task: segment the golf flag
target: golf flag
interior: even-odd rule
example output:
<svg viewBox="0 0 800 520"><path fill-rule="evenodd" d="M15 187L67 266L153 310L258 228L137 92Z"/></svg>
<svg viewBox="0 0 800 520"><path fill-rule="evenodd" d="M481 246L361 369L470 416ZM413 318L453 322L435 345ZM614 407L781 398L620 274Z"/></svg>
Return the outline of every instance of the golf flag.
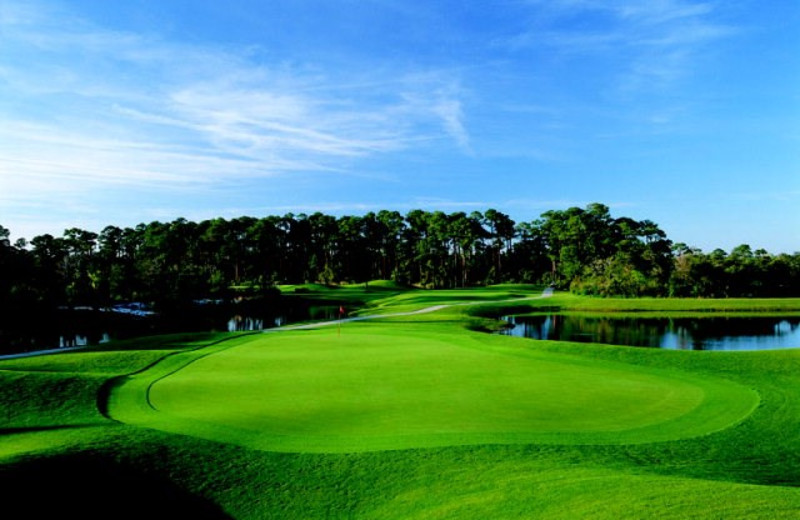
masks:
<svg viewBox="0 0 800 520"><path fill-rule="evenodd" d="M340 305L339 312L340 318L345 312L344 307Z"/></svg>

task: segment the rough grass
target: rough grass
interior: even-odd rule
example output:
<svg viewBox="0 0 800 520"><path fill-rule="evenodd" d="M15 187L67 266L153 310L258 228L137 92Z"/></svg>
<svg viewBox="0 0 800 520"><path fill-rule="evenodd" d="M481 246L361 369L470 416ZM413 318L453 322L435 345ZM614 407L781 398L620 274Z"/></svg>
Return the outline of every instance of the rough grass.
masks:
<svg viewBox="0 0 800 520"><path fill-rule="evenodd" d="M534 307L545 307L556 309L579 311L608 312L691 312L696 313L713 312L800 313L800 298L749 299L745 298L716 299L692 298L599 298L582 297L566 293L557 293L552 298L533 304Z"/></svg>
<svg viewBox="0 0 800 520"><path fill-rule="evenodd" d="M213 391L211 367L217 357L235 369L250 370L284 358L284 369L293 356L311 359L290 337L321 338L309 349L332 355L321 339L332 330L260 337L258 343L239 337L228 346L217 338L149 339L139 351L130 343L122 350L82 352L0 362L0 479L5 507L25 511L27 516L78 514L85 518L190 516L201 518L608 518L796 518L800 505L800 350L742 353L678 352L533 341L467 333L463 326L490 323L488 319L468 317L471 307L459 307L425 315L383 319L374 324L345 324L341 338L363 335L362 347L377 351L384 338L392 352L380 352L379 361L394 361L434 355L396 338L417 334L432 349L462 353L486 369L484 373L466 363L453 366L454 373L475 377L474 385L504 383L501 358L514 358L510 373L548 362L599 378L586 380L591 389L604 380L611 386L632 377L657 385L670 378L708 393L705 385L718 382L734 391L721 390L718 413L725 414L744 395L758 395L758 406L749 414L716 430L654 442L581 443L565 436L564 441L447 446L350 453L282 453L114 422L97 411L98 391L116 377L133 372L182 368L153 385L154 395L165 390L178 375ZM291 382L290 374L277 380L249 374L292 398L291 390L312 393L313 379ZM446 419L422 411L416 411L420 425ZM603 420L589 400L585 409L589 419ZM597 306L595 301L570 297L571 305ZM470 390L466 395L484 405L492 400ZM356 368L367 362L354 351L349 358ZM712 416L705 401L693 410ZM371 384L397 385L376 376ZM435 399L420 389L414 399ZM786 307L784 303L764 302L767 308ZM514 417L500 419L509 429ZM415 305L424 306L432 302L423 297ZM248 387L244 377L231 383ZM398 378L409 367L397 366ZM180 397L188 407L189 393ZM440 369L446 374L451 358ZM432 336L421 335L428 326Z"/></svg>

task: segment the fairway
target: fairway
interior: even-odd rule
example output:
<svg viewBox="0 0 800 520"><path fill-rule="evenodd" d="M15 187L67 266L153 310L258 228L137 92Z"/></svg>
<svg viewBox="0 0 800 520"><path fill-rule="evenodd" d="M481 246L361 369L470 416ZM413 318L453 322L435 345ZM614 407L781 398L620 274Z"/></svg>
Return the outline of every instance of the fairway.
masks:
<svg viewBox="0 0 800 520"><path fill-rule="evenodd" d="M340 337L334 328L264 334L237 340L240 344L203 357L176 363L167 373L147 371L137 376L139 382L118 389L131 402L147 400L151 406L138 415L125 415L126 422L143 422L153 427L273 451L345 452L488 443L640 443L696 436L724 428L742 419L758 404L757 395L743 387L725 381L605 361L588 363L575 357L537 352L524 347L526 343L474 333L423 330L391 324L351 324Z"/></svg>

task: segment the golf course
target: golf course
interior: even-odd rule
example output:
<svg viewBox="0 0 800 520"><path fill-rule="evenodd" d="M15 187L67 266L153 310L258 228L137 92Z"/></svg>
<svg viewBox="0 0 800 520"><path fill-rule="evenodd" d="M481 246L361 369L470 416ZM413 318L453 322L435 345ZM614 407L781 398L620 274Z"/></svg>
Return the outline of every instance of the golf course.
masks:
<svg viewBox="0 0 800 520"><path fill-rule="evenodd" d="M504 326L497 316L555 309L572 313L743 316L800 314L800 299L603 299L544 291L542 286L511 284L461 290L417 290L375 280L367 285L282 287L281 291L348 307L347 319L287 326L258 332L177 334L124 340L70 352L0 360L0 480L5 505L39 515L70 512L88 517L316 518L798 518L800 512L800 348L743 352L680 351L528 339L492 334Z"/></svg>

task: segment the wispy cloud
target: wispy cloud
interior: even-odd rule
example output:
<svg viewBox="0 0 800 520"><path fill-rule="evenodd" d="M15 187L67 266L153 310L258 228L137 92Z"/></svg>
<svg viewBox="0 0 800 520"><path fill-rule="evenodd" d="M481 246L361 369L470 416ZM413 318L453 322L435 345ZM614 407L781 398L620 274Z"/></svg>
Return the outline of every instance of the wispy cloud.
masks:
<svg viewBox="0 0 800 520"><path fill-rule="evenodd" d="M434 107L434 111L441 117L444 127L447 132L458 144L463 149L471 152L469 136L464 123L464 117L461 102L453 99L446 99L441 101Z"/></svg>
<svg viewBox="0 0 800 520"><path fill-rule="evenodd" d="M618 87L623 90L660 88L672 84L692 71L697 54L708 45L738 33L738 28L719 21L716 2L695 2L691 0L529 0L540 15L535 27L510 39L508 44L513 48L546 47L562 53L594 56L611 55L617 61L627 63L616 77ZM581 26L574 26L566 22L577 16L596 16L597 20L588 30Z"/></svg>
<svg viewBox="0 0 800 520"><path fill-rule="evenodd" d="M6 197L21 199L32 192L91 189L99 185L143 185L182 189L225 182L234 179L345 170L362 158L395 152L446 139L461 150L469 150L469 138L456 79L445 74L404 70L362 73L357 67L339 74L306 71L305 67L251 60L246 49L214 48L170 42L154 36L107 30L70 17L67 23L58 23L56 17L69 16L8 1L0 12L5 51L0 58L0 95L7 100L6 110L0 111L0 175L5 176ZM14 56L29 56L24 62Z"/></svg>

